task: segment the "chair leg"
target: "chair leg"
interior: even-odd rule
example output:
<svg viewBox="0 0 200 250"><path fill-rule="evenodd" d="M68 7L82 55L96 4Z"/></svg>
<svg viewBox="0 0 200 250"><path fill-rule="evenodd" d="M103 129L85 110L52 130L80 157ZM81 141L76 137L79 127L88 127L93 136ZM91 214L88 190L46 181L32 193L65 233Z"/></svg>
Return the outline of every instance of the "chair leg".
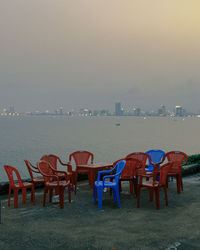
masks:
<svg viewBox="0 0 200 250"><path fill-rule="evenodd" d="M53 189L51 187L49 190L49 202L52 202L53 193ZM59 191L57 187L55 191L56 195L60 194L59 193Z"/></svg>
<svg viewBox="0 0 200 250"><path fill-rule="evenodd" d="M35 189L34 184L31 189L31 200L35 206Z"/></svg>
<svg viewBox="0 0 200 250"><path fill-rule="evenodd" d="M43 201L43 207L45 207L46 197L46 193L47 195L48 190L45 186L44 188Z"/></svg>
<svg viewBox="0 0 200 250"><path fill-rule="evenodd" d="M69 183L68 188L68 199L71 204L71 187Z"/></svg>
<svg viewBox="0 0 200 250"><path fill-rule="evenodd" d="M122 189L121 180L119 180L119 191L122 192Z"/></svg>
<svg viewBox="0 0 200 250"><path fill-rule="evenodd" d="M98 187L98 209L101 210L102 208L102 200L103 192L103 188L102 187Z"/></svg>
<svg viewBox="0 0 200 250"><path fill-rule="evenodd" d="M179 175L176 175L176 179L177 189L177 193L180 194L180 180Z"/></svg>
<svg viewBox="0 0 200 250"><path fill-rule="evenodd" d="M65 189L61 188L59 190L59 196L60 204L60 208L63 209L64 207L64 190Z"/></svg>
<svg viewBox="0 0 200 250"><path fill-rule="evenodd" d="M137 179L134 178L133 180L134 188L134 192L137 196Z"/></svg>
<svg viewBox="0 0 200 250"><path fill-rule="evenodd" d="M8 206L10 206L10 202L11 194L11 190L12 190L10 186L9 187L9 193L8 202Z"/></svg>
<svg viewBox="0 0 200 250"><path fill-rule="evenodd" d="M26 190L27 192L26 188L22 188L22 199L23 203L26 203Z"/></svg>
<svg viewBox="0 0 200 250"><path fill-rule="evenodd" d="M156 207L156 209L160 210L158 209L160 209L160 205L159 194L159 188L156 188L155 191Z"/></svg>
<svg viewBox="0 0 200 250"><path fill-rule="evenodd" d="M183 185L182 176L181 173L179 179L180 177L180 185L182 192L183 190Z"/></svg>
<svg viewBox="0 0 200 250"><path fill-rule="evenodd" d="M140 190L141 188L139 184L137 187L137 208L141 207L140 206Z"/></svg>
<svg viewBox="0 0 200 250"><path fill-rule="evenodd" d="M75 190L75 195L77 191L77 173L74 174L74 178Z"/></svg>
<svg viewBox="0 0 200 250"><path fill-rule="evenodd" d="M170 177L167 177L166 180L166 186L168 189L168 185L169 179Z"/></svg>
<svg viewBox="0 0 200 250"><path fill-rule="evenodd" d="M74 183L73 176L70 177L70 182L72 191L74 191Z"/></svg>
<svg viewBox="0 0 200 250"><path fill-rule="evenodd" d="M134 181L133 180L129 180L130 188L130 193L133 194L133 183Z"/></svg>
<svg viewBox="0 0 200 250"><path fill-rule="evenodd" d="M96 204L97 196L97 187L95 185L94 190L94 201Z"/></svg>
<svg viewBox="0 0 200 250"><path fill-rule="evenodd" d="M117 199L118 205L119 209L120 207L120 198L119 191L118 187L115 191ZM113 190L114 192L114 189Z"/></svg>
<svg viewBox="0 0 200 250"><path fill-rule="evenodd" d="M116 203L117 199L116 191L117 190L113 189L113 193L114 203Z"/></svg>
<svg viewBox="0 0 200 250"><path fill-rule="evenodd" d="M168 202L167 189L166 187L162 187L164 188L165 198L166 202L166 206L168 206Z"/></svg>
<svg viewBox="0 0 200 250"><path fill-rule="evenodd" d="M14 208L18 208L18 189L14 189Z"/></svg>

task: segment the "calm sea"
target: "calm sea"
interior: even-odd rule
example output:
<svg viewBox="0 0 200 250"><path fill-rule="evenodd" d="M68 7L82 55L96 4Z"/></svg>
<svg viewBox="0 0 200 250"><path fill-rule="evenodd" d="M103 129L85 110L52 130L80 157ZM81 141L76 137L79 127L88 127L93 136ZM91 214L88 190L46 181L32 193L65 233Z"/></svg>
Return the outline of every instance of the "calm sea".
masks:
<svg viewBox="0 0 200 250"><path fill-rule="evenodd" d="M167 117L165 118L152 117L154 118L132 117L93 117L89 118L81 117L41 117L26 117L0 118L0 182L8 180L2 165L6 164L11 165L18 168L20 173L23 178L29 177L28 173L23 160L28 159L34 164L40 159L42 155L51 153L59 156L63 161L67 162L70 153L77 150L87 150L93 152L95 157L95 161L99 161L112 162L127 155L132 152L141 151L146 151L150 149L161 149L165 151L178 150L186 152L188 154L195 154L200 152L200 142L199 138L200 126L200 118L180 118L172 119ZM120 126L116 126L116 123L120 123Z"/></svg>

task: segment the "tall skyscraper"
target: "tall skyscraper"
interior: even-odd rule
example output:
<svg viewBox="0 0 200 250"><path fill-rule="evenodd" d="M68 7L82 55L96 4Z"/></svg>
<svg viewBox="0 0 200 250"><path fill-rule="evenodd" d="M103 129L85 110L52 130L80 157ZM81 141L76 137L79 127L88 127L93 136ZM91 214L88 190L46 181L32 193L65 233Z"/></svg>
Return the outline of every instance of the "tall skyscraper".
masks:
<svg viewBox="0 0 200 250"><path fill-rule="evenodd" d="M185 110L182 106L176 106L175 109L175 116L185 116L186 115L186 111Z"/></svg>
<svg viewBox="0 0 200 250"><path fill-rule="evenodd" d="M115 115L117 116L121 116L122 114L121 103L119 102L117 103L115 103Z"/></svg>
<svg viewBox="0 0 200 250"><path fill-rule="evenodd" d="M15 113L15 111L14 106L10 106L9 109L9 113Z"/></svg>

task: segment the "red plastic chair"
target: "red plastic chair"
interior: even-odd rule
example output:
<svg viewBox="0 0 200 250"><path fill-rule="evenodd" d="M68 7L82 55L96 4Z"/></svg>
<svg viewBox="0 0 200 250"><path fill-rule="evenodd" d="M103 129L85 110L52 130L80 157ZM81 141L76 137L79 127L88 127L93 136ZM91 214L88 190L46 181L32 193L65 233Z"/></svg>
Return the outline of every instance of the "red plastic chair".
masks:
<svg viewBox="0 0 200 250"><path fill-rule="evenodd" d="M44 190L43 202L43 206L45 206L46 199L46 195L48 192L49 191L49 198L50 203L52 201L53 189L58 190L59 197L60 203L60 208L63 209L64 207L64 191L67 186L68 188L68 198L70 203L71 201L71 197L70 178L67 172L55 170L53 167L52 168L49 162L42 160L44 161L39 161L37 164L37 166L41 174L43 175L45 183ZM59 180L59 178L58 174L62 174L61 173L65 175L65 180L63 181Z"/></svg>
<svg viewBox="0 0 200 250"><path fill-rule="evenodd" d="M46 155L42 156L41 160L44 160L50 163L52 167L56 170L57 170L58 163L61 163L59 164L66 168L67 167L68 176L70 176L70 180L72 184L72 189L74 189L73 178L74 180L73 175L73 174L71 165L67 163L63 163L59 157L55 155L51 154L50 155ZM57 173L58 176L60 180L65 179L65 174L61 173Z"/></svg>
<svg viewBox="0 0 200 250"><path fill-rule="evenodd" d="M172 164L170 161L159 168L159 170L157 169L156 168L154 172L153 170L153 180L150 180L143 182L143 177L147 177L149 175L143 174L145 175L140 175L140 178L139 183L137 189L137 206L139 209L140 203L140 191L142 187L145 187L149 189L150 202L151 201L153 201L153 193L155 192L156 205L156 209L160 209L160 203L159 196L160 188L163 188L164 190L166 203L166 207L168 205L167 188L167 176L169 171L172 166ZM159 181L157 181L157 176L159 172Z"/></svg>
<svg viewBox="0 0 200 250"><path fill-rule="evenodd" d="M131 158L139 160L142 164L141 168L137 170L137 174L144 174L146 173L145 168L146 163L148 158L149 158L149 155L143 152L136 152L132 153L126 156L126 158Z"/></svg>
<svg viewBox="0 0 200 250"><path fill-rule="evenodd" d="M38 168L34 166L30 163L31 162L25 159L24 161L26 165L29 172L30 176L32 180L32 182L34 185L35 186L37 184L42 184L44 183L44 179L43 176L39 177L37 176L36 178L33 173L40 174L41 176L41 174L38 169Z"/></svg>
<svg viewBox="0 0 200 250"><path fill-rule="evenodd" d="M126 158L126 163L125 167L122 172L119 181L120 191L120 193L122 189L121 186L121 182L124 181L129 181L130 187L130 193L133 193L133 187L134 185L134 190L136 194L137 192L137 169L141 168L142 166L142 162L137 159L131 158ZM115 166L115 163L114 164Z"/></svg>
<svg viewBox="0 0 200 250"><path fill-rule="evenodd" d="M35 199L34 184L32 183L27 182L23 182L17 169L13 167L8 165L4 165L4 168L8 176L9 182L9 193L8 206L10 206L10 202L11 192L13 189L14 193L14 208L17 208L18 206L18 193L21 188L22 192L22 200L24 204L26 201L26 194L27 188L31 188L31 200L35 206ZM16 175L18 182L15 182L14 179L14 174Z"/></svg>
<svg viewBox="0 0 200 250"><path fill-rule="evenodd" d="M173 163L173 164L168 174L168 177L175 177L176 179L177 189L177 193L181 194L180 193L182 189L183 192L183 187L182 176L181 167L187 164L188 160L188 156L183 152L177 151L171 151L167 153L163 156L161 163L167 158L167 160Z"/></svg>
<svg viewBox="0 0 200 250"><path fill-rule="evenodd" d="M75 187L75 194L77 190L77 178L78 174L85 174L89 175L89 174L88 170L78 169L77 166L80 165L84 164L88 164L88 163L90 159L91 164L93 164L94 156L91 152L85 151L76 151L69 155L69 160L68 164L70 164L71 166L72 159L74 160L76 168L73 171L72 169L74 181ZM90 177L88 176L89 181L90 181Z"/></svg>

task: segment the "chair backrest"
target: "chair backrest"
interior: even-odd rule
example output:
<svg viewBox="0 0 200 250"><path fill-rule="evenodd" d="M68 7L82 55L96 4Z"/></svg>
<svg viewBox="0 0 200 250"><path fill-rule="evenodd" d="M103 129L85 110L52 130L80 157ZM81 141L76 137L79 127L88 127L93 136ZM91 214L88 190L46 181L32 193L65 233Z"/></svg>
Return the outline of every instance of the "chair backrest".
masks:
<svg viewBox="0 0 200 250"><path fill-rule="evenodd" d="M150 150L146 152L145 153L149 155L150 155L151 159L153 163L157 163L161 161L162 158L165 153L163 150ZM153 171L153 166L150 162L150 161L148 157L148 169L149 171Z"/></svg>
<svg viewBox="0 0 200 250"><path fill-rule="evenodd" d="M171 167L172 167L172 162L167 162L167 163L160 167L159 172L160 173L159 178L159 186L163 186L166 185L167 181L167 177L168 173L169 172Z"/></svg>
<svg viewBox="0 0 200 250"><path fill-rule="evenodd" d="M126 164L121 174L121 178L134 177L136 177L136 172L137 168L141 168L142 166L142 162L137 159L131 158L126 158Z"/></svg>
<svg viewBox="0 0 200 250"><path fill-rule="evenodd" d="M52 177L50 176L54 175L54 173L49 162L44 160L40 160L37 164L37 166L39 170L39 172L43 175L44 179L45 182L49 182L52 181ZM46 176L47 175L49 176Z"/></svg>
<svg viewBox="0 0 200 250"><path fill-rule="evenodd" d="M25 159L24 161L26 165L29 172L31 178L33 182L34 179L33 172L36 173L40 173L37 167L34 166L30 163L31 162Z"/></svg>
<svg viewBox="0 0 200 250"><path fill-rule="evenodd" d="M46 161L50 163L51 167L53 167L56 171L57 169L57 159L58 157L54 155L43 155L40 160Z"/></svg>
<svg viewBox="0 0 200 250"><path fill-rule="evenodd" d="M186 165L188 161L188 157L184 152L178 151L171 151L167 153L163 156L165 160L166 157L167 159L167 160L173 163L172 168L173 169L177 169L179 168L180 170L180 167Z"/></svg>
<svg viewBox="0 0 200 250"><path fill-rule="evenodd" d="M11 186L15 186L14 177L14 173L16 176L20 187L23 187L24 186L21 178L19 173L17 169L13 167L8 165L4 165L4 168L7 174L9 181L9 182Z"/></svg>
<svg viewBox="0 0 200 250"><path fill-rule="evenodd" d="M150 156L147 154L143 152L136 152L132 153L126 156L126 160L128 158L138 159L141 163L142 161L142 168L145 172L145 165L147 161L147 160Z"/></svg>
<svg viewBox="0 0 200 250"><path fill-rule="evenodd" d="M75 151L77 152L72 152L74 153L70 154L69 158L69 162L71 162L72 158L74 159L76 167L78 165L84 164L87 164L90 158L91 158L91 164L92 164L94 159L94 155L90 152L86 151Z"/></svg>
<svg viewBox="0 0 200 250"><path fill-rule="evenodd" d="M126 160L124 159L122 159L114 163L115 166L114 169L116 169L115 177L114 182L118 183L119 181L119 179L124 168L126 164Z"/></svg>

